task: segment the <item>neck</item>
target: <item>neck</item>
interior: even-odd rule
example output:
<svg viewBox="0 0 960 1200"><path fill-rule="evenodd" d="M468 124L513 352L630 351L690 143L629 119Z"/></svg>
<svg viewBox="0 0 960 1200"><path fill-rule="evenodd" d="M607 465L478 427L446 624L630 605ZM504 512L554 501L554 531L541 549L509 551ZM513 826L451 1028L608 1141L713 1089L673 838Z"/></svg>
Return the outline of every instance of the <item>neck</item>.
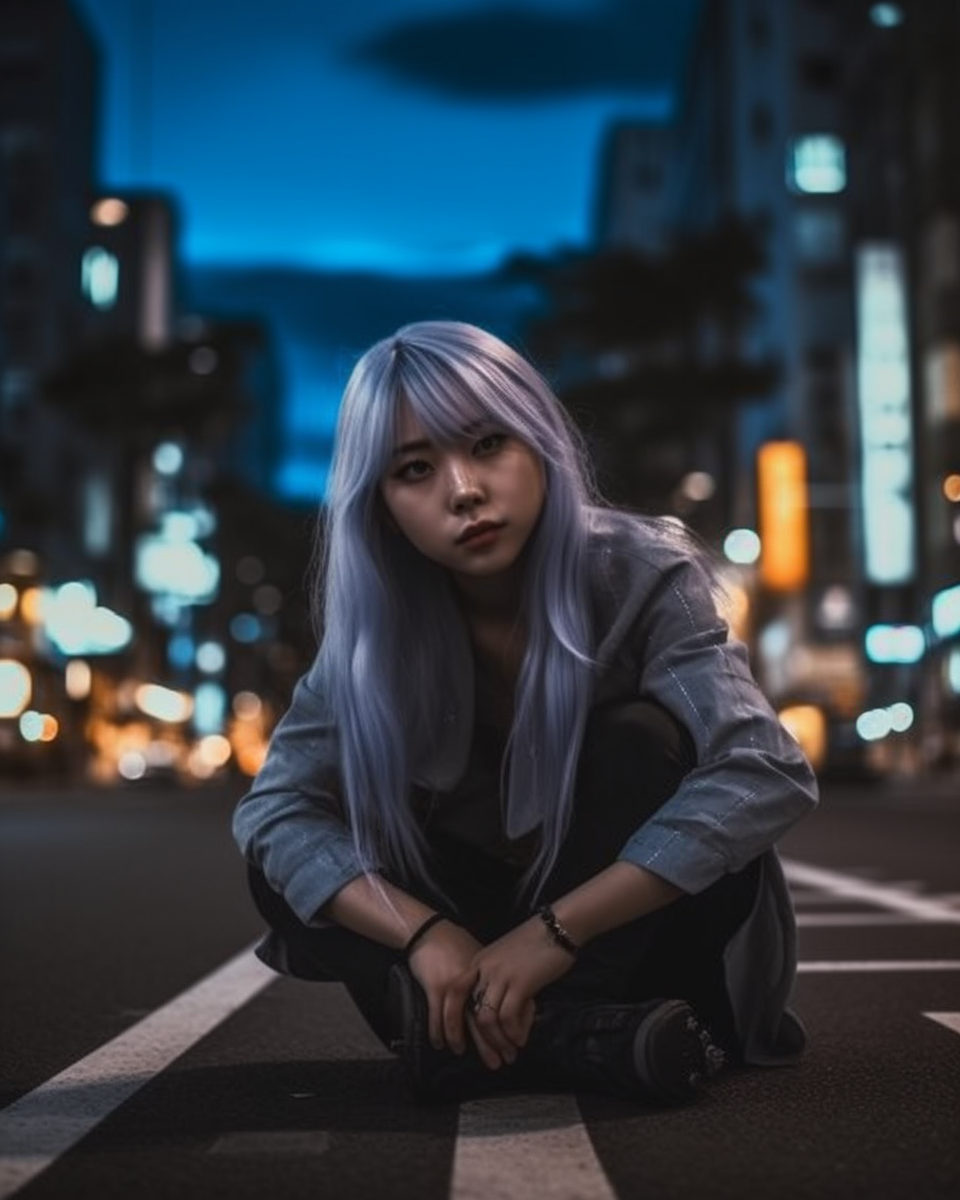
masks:
<svg viewBox="0 0 960 1200"><path fill-rule="evenodd" d="M519 618L522 575L512 567L509 572L486 578L454 576L454 583L460 605L470 623L513 623Z"/></svg>

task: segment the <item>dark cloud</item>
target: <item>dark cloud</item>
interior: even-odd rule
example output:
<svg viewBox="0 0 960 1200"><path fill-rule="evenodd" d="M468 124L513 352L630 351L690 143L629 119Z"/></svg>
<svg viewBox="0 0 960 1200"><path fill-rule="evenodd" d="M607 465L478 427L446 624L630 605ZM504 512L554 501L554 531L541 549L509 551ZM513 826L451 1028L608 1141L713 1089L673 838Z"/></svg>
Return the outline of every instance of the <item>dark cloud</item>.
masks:
<svg viewBox="0 0 960 1200"><path fill-rule="evenodd" d="M414 17L391 26L349 48L348 60L381 69L402 80L452 97L485 100L528 100L609 90L645 90L672 87L700 0L599 0L594 11L554 13L503 4L441 16Z"/></svg>
<svg viewBox="0 0 960 1200"><path fill-rule="evenodd" d="M368 271L330 271L306 269L208 265L190 267L185 278L187 297L196 310L238 319L257 312L287 341L325 350L358 352L410 321L435 318L457 319L476 323L509 340L515 340L522 319L536 298L522 278L495 273L442 277L400 277Z"/></svg>

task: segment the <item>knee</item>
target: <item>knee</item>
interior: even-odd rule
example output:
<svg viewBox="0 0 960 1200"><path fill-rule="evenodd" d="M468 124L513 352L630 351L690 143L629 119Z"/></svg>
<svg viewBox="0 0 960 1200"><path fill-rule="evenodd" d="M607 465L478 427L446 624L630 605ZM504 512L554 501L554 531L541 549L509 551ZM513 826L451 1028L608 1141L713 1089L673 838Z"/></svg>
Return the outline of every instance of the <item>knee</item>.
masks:
<svg viewBox="0 0 960 1200"><path fill-rule="evenodd" d="M695 764L696 756L692 738L682 724L660 705L646 698L600 706L591 713L585 732L581 754L581 770L592 776L600 772L653 784L659 780L661 790L672 792Z"/></svg>

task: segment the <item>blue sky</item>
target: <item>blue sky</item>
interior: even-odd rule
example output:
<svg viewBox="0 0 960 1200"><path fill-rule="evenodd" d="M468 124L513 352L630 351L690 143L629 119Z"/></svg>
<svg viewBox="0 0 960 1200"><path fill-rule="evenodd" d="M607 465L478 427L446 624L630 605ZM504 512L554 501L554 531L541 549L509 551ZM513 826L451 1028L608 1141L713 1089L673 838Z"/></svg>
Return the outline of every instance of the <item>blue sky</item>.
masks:
<svg viewBox="0 0 960 1200"><path fill-rule="evenodd" d="M100 173L107 185L168 187L178 195L184 217L182 250L190 261L375 268L405 273L483 271L511 249L543 250L588 239L600 138L605 124L620 116L666 118L695 0L337 0L76 0L103 50L105 104Z"/></svg>
<svg viewBox="0 0 960 1200"><path fill-rule="evenodd" d="M101 48L103 101L100 174L105 187L162 189L175 195L181 216L180 256L187 263L192 302L205 314L262 316L274 334L283 380L283 454L275 475L275 492L284 499L311 503L322 494L327 465L321 448L329 444L346 369L360 351L403 321L440 316L477 321L509 338L516 324L517 296L490 292L485 275L512 251L544 251L590 241L599 152L604 129L615 118L668 119L698 0L75 0Z"/></svg>

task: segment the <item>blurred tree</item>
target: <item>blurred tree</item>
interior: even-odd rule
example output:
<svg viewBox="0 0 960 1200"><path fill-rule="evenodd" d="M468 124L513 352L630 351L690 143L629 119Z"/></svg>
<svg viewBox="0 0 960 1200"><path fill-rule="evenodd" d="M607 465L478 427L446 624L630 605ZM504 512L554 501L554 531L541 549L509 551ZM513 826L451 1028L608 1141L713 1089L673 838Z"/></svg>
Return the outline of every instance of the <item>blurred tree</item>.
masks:
<svg viewBox="0 0 960 1200"><path fill-rule="evenodd" d="M583 430L592 448L602 489L616 503L667 512L680 476L695 463L694 445L712 439L728 462L736 406L771 395L779 377L778 363L745 354L746 337L760 310L752 285L765 263L759 232L747 223L729 220L711 229L678 237L663 255L652 256L631 248L563 252L550 258L516 257L505 268L510 276L531 282L540 293L540 308L530 316L525 331L529 349L550 370L561 399Z"/></svg>
<svg viewBox="0 0 960 1200"><path fill-rule="evenodd" d="M138 434L152 438L174 432L193 437L219 439L248 412L248 405L243 378L248 351L258 345L263 332L255 323L238 322L213 326L197 338L180 338L160 348L147 348L128 338L100 341L79 351L44 381L44 398L69 412L72 418L94 429L104 429L136 439Z"/></svg>

